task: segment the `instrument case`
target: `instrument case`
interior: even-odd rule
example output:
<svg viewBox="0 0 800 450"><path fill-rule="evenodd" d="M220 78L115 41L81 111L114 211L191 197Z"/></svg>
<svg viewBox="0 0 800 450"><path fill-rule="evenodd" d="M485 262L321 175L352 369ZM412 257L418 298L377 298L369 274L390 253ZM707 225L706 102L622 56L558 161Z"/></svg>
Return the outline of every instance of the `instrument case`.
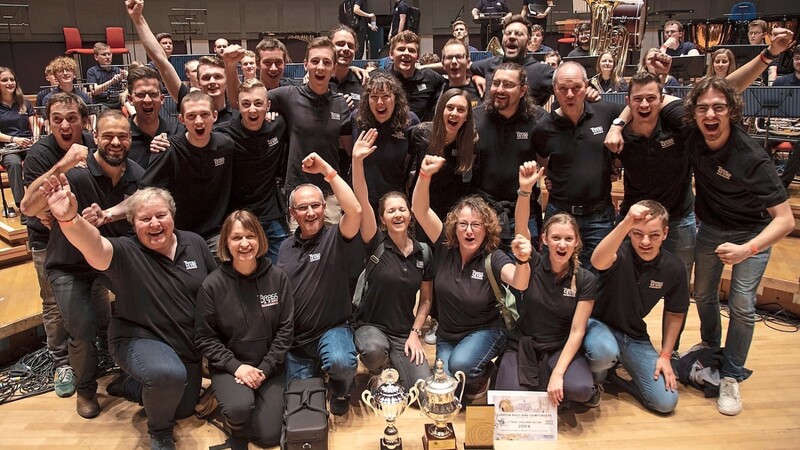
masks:
<svg viewBox="0 0 800 450"><path fill-rule="evenodd" d="M323 380L319 377L300 380L294 380L289 383L285 396L286 411L284 415L284 436L282 450L328 450L328 412L326 408L326 391Z"/></svg>

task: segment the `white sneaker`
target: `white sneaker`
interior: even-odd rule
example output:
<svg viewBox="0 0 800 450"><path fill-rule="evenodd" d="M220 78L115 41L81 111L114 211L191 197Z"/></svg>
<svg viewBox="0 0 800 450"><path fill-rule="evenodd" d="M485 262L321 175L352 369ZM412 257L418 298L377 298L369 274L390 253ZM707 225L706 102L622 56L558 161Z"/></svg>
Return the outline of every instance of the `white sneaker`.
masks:
<svg viewBox="0 0 800 450"><path fill-rule="evenodd" d="M424 337L424 342L430 345L435 345L437 341L436 333L438 329L438 321L432 321L433 325L428 330Z"/></svg>
<svg viewBox="0 0 800 450"><path fill-rule="evenodd" d="M742 410L743 407L739 389L739 383L734 378L728 377L724 377L720 382L720 387L718 401L718 409L721 414L732 416L739 414Z"/></svg>

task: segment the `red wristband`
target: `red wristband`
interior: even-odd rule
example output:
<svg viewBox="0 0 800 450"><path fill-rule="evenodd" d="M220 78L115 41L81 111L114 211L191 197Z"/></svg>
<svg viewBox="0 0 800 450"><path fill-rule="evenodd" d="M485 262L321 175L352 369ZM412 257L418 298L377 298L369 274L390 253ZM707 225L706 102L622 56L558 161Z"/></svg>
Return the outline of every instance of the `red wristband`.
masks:
<svg viewBox="0 0 800 450"><path fill-rule="evenodd" d="M324 177L325 181L329 183L331 183L338 173L336 170L332 170L329 174Z"/></svg>
<svg viewBox="0 0 800 450"><path fill-rule="evenodd" d="M751 250L751 255L754 255L758 253L759 251L758 247L753 243L750 243L749 246L750 252Z"/></svg>
<svg viewBox="0 0 800 450"><path fill-rule="evenodd" d="M661 358L671 359L672 354L670 353L672 352L661 352L659 356Z"/></svg>
<svg viewBox="0 0 800 450"><path fill-rule="evenodd" d="M427 174L420 170L419 175L420 173L420 177L426 178L430 178L430 175Z"/></svg>

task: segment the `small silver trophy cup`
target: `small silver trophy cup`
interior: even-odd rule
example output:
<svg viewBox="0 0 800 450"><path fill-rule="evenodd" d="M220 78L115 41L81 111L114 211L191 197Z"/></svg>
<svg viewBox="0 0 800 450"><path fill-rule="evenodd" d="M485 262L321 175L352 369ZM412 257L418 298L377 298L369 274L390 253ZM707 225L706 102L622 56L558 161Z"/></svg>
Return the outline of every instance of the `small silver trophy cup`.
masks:
<svg viewBox="0 0 800 450"><path fill-rule="evenodd" d="M379 377L377 386L373 392L366 390L361 394L362 401L374 411L377 416L378 412L383 415L387 423L384 433L384 437L380 439L380 450L402 450L402 441L395 426L396 419L404 412L408 405L417 400L418 392L417 387L411 387L408 393L398 384L399 374L395 369L385 369Z"/></svg>

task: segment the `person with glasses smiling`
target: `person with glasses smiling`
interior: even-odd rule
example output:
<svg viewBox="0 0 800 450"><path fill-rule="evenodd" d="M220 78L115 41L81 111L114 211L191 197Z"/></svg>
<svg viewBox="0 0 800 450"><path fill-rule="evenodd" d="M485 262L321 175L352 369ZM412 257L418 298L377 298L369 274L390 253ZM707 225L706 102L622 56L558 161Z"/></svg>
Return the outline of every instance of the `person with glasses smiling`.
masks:
<svg viewBox="0 0 800 450"><path fill-rule="evenodd" d="M529 261L532 250L531 242L521 235L516 236L511 245L514 261L500 248L500 224L494 210L479 196L464 197L450 210L444 224L430 207L430 183L445 164L445 157L426 155L419 169L419 177L412 197L412 212L431 242L435 242L434 263L437 269L434 281L434 299L438 303L439 321L436 358L443 360L445 371L452 373L462 371L466 374L465 401L467 405L487 391L493 364L491 360L503 351L507 337L507 331L488 277L493 276L498 283L506 283L519 290L527 289L531 273ZM492 274L486 274L487 263L491 266Z"/></svg>
<svg viewBox="0 0 800 450"><path fill-rule="evenodd" d="M166 119L160 115L163 99L163 95L160 90L161 80L158 72L147 66L129 69L127 80L128 97L136 112L130 120L131 134L131 140L129 157L143 168L147 168L152 154L150 148L154 137L160 135L163 139L168 139L179 134L181 126L177 121Z"/></svg>

